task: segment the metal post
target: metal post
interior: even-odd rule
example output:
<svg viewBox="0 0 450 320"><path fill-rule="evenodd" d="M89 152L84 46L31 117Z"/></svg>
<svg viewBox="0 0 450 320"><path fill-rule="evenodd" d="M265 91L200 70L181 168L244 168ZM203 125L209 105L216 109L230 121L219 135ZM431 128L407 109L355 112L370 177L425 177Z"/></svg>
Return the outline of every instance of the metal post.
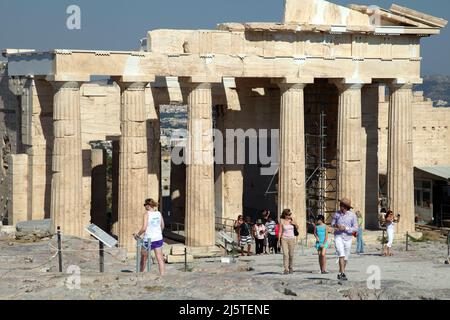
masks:
<svg viewBox="0 0 450 320"><path fill-rule="evenodd" d="M58 226L57 229L57 234L58 250L59 268L59 272L62 272L62 252L61 237L61 233L60 226Z"/></svg>
<svg viewBox="0 0 450 320"><path fill-rule="evenodd" d="M139 273L140 271L140 241L138 238L136 241L136 273Z"/></svg>
<svg viewBox="0 0 450 320"><path fill-rule="evenodd" d="M409 247L409 234L407 230L406 235L406 251L408 251Z"/></svg>
<svg viewBox="0 0 450 320"><path fill-rule="evenodd" d="M448 258L450 258L450 231L447 236L447 240L448 252Z"/></svg>
<svg viewBox="0 0 450 320"><path fill-rule="evenodd" d="M99 259L100 259L99 263L100 269L100 273L103 273L104 271L104 245L102 241L99 241Z"/></svg>
<svg viewBox="0 0 450 320"><path fill-rule="evenodd" d="M228 244L226 239L224 239L225 245L226 256L228 256Z"/></svg>
<svg viewBox="0 0 450 320"><path fill-rule="evenodd" d="M305 247L308 248L308 230L306 230L306 234Z"/></svg>
<svg viewBox="0 0 450 320"><path fill-rule="evenodd" d="M381 251L383 254L384 249L385 235L385 231L383 228L382 238L382 242L381 240L382 246Z"/></svg>
<svg viewBox="0 0 450 320"><path fill-rule="evenodd" d="M150 272L151 260L152 256L151 258L151 240L149 237L148 241L147 254L147 272ZM156 257L156 254L155 255Z"/></svg>
<svg viewBox="0 0 450 320"><path fill-rule="evenodd" d="M185 262L184 260L185 264L185 272L187 272L187 249L186 246L184 250L185 256Z"/></svg>

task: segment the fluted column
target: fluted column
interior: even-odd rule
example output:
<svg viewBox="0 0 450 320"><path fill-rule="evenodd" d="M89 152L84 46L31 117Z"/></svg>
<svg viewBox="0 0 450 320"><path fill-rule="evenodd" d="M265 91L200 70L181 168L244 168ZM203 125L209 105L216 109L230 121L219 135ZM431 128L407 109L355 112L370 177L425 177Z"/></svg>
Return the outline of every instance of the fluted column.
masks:
<svg viewBox="0 0 450 320"><path fill-rule="evenodd" d="M67 235L82 236L81 216L82 212L82 159L81 134L80 113L80 83L76 82L52 82L55 89L53 110L54 144L52 158L51 208L51 215L53 227L61 226L62 233Z"/></svg>
<svg viewBox="0 0 450 320"><path fill-rule="evenodd" d="M128 83L120 82L121 90L121 132L119 157L118 220L118 234L120 246L125 248L130 252L134 250L135 246L135 241L132 236L141 227L144 210L143 204L147 196L147 184L148 174L146 124L145 99L145 89L146 83L136 82Z"/></svg>
<svg viewBox="0 0 450 320"><path fill-rule="evenodd" d="M337 185L338 199L345 197L350 198L355 211L363 211L362 205L363 201L361 153L362 141L361 135L362 131L361 102L361 92L362 84L337 84L339 91L337 149L338 171L338 180Z"/></svg>
<svg viewBox="0 0 450 320"><path fill-rule="evenodd" d="M187 157L186 178L186 216L185 220L186 228L186 245L190 247L207 247L215 245L214 169L213 152L212 119L212 104L211 85L208 83L197 83L191 85L188 100L188 126L189 138L186 153Z"/></svg>
<svg viewBox="0 0 450 320"><path fill-rule="evenodd" d="M292 211L294 218L299 224L299 230L300 236L306 236L306 212L305 167L305 150L304 127L304 90L305 84L280 84L281 96L280 121L280 145L279 147L280 159L278 193L278 207L279 215L285 209L289 209Z"/></svg>
<svg viewBox="0 0 450 320"><path fill-rule="evenodd" d="M405 84L403 85L390 85L390 95L388 141L388 173L388 203L389 207L396 215L400 212L401 218L397 232L402 233L415 231L414 194L413 161L412 134L413 119L412 118L412 84Z"/></svg>

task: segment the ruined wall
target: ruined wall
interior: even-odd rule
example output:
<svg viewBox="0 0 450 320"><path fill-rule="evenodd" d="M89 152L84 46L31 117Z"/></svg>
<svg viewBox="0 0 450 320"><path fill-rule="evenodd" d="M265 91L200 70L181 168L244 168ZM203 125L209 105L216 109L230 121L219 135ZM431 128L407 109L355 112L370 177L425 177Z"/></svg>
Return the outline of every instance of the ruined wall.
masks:
<svg viewBox="0 0 450 320"><path fill-rule="evenodd" d="M415 167L426 166L442 165L446 166L450 165L450 108L436 108L432 106L432 101L424 98L422 92L414 92L413 117L413 143L414 161L413 163ZM385 100L380 102L378 116L379 114L379 174L386 175L387 170L387 150L388 128L388 110L389 102L387 97Z"/></svg>
<svg viewBox="0 0 450 320"><path fill-rule="evenodd" d="M50 218L51 188L52 166L52 155L54 135L53 134L53 102L54 90L50 83L44 80L36 79L29 84L30 96L31 94L30 102L23 101L22 105L25 115L22 119L30 119L30 125L23 132L22 138L26 146L26 152L28 155L29 173L28 180L28 185L30 192L28 199L28 219L33 220Z"/></svg>
<svg viewBox="0 0 450 320"><path fill-rule="evenodd" d="M8 79L6 76L6 65L0 62L0 221L6 224L7 222L8 213L11 209L11 205L8 178L8 174L10 170L9 155L17 153L18 139L19 130L18 129L18 118L19 114L18 109L18 98L9 90Z"/></svg>

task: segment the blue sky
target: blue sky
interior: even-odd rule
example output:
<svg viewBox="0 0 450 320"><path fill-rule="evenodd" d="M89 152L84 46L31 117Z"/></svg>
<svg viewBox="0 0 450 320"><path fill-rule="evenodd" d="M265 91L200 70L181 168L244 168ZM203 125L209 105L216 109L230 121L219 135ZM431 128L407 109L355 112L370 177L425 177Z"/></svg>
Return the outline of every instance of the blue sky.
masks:
<svg viewBox="0 0 450 320"><path fill-rule="evenodd" d="M259 21L278 22L282 20L283 10L283 0L129 0L125 1L105 0L0 0L0 48L28 48L42 50L57 48L115 50L129 50L138 48L139 39L145 37L148 30L163 28L188 29L211 29L221 22L254 22ZM423 39L423 59L422 70L423 75L438 74L450 75L450 25L438 36ZM450 1L446 0L333 0L334 3L346 5L350 3L371 4L386 8L395 3L450 20ZM73 4L80 6L82 17L81 30L67 30L66 25L67 17L66 8Z"/></svg>

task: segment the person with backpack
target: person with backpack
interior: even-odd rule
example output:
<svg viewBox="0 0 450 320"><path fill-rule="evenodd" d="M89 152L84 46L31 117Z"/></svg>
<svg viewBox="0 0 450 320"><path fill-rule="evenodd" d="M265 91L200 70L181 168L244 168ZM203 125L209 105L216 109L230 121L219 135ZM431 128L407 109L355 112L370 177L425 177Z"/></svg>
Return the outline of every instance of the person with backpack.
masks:
<svg viewBox="0 0 450 320"><path fill-rule="evenodd" d="M271 216L269 216L267 221L265 225L267 230L268 237L269 253L274 253L274 254L278 253L277 238L277 233L276 228L277 230L277 225L275 221L273 220Z"/></svg>
<svg viewBox="0 0 450 320"><path fill-rule="evenodd" d="M239 241L241 249L241 254L243 257L245 253L244 249L246 245L247 247L247 256L251 256L252 235L252 228L251 221L250 217L247 216L245 222L239 225L238 229L239 237L240 241Z"/></svg>

